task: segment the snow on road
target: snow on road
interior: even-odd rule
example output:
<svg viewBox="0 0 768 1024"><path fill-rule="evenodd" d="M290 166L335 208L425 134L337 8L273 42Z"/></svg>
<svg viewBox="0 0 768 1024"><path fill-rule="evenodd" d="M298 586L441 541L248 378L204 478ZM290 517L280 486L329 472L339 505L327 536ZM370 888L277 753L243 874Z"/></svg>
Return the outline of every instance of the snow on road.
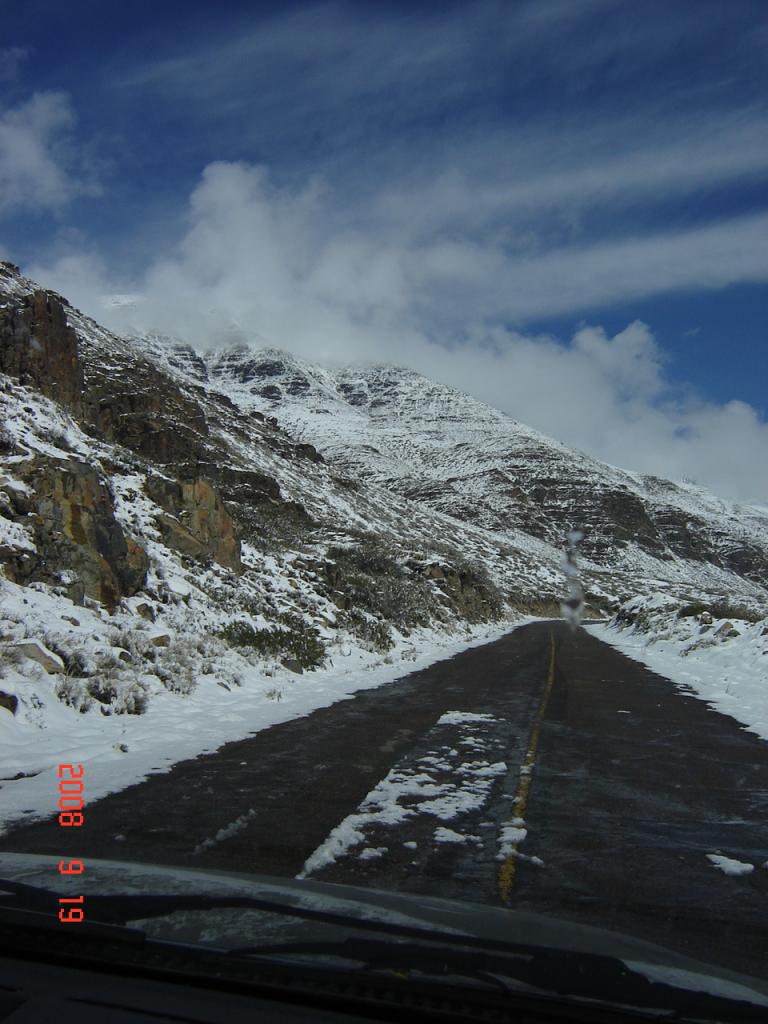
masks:
<svg viewBox="0 0 768 1024"><path fill-rule="evenodd" d="M369 860L372 848L379 856L387 851L386 847L364 847L361 852L356 849L367 841L369 833L375 829L379 838L381 826L398 828L392 840L413 850L418 847L403 824L423 823L425 816L452 823L453 828L441 824L432 833L433 842L461 844L482 842L479 836L461 831L461 822L465 816L482 808L488 803L493 786L497 779L507 774L507 764L501 760L490 760L505 746L496 729L497 721L493 715L453 711L442 714L429 734L431 751L413 760L403 758L366 797L355 812L345 818L307 860L298 877L303 878L319 871L346 855ZM487 753L485 757L476 756L481 749Z"/></svg>
<svg viewBox="0 0 768 1024"><path fill-rule="evenodd" d="M713 866L727 875L735 877L751 874L755 870L755 865L717 854L708 854L707 856Z"/></svg>

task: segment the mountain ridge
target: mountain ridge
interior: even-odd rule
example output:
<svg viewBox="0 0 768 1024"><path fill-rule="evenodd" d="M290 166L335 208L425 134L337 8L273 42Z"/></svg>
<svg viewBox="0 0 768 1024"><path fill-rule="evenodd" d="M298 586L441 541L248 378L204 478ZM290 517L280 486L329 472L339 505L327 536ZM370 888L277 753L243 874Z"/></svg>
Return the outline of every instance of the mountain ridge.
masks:
<svg viewBox="0 0 768 1024"><path fill-rule="evenodd" d="M44 294L63 307L61 315L79 340L86 392L98 395L97 431L105 431L105 421L128 380L151 407L151 430L146 417L126 436L129 413L120 411L106 429L132 450L176 459L222 471L221 436L209 427L221 417L221 403L252 425L262 458L264 447L327 464L347 479L387 492L389 502L400 501L490 534L491 543L505 540L524 551L548 547L548 579L568 531L577 527L587 534L581 548L587 575L605 576L604 569L629 570L627 585L602 594L613 601L633 592L650 556L653 562L715 568L737 577L719 584L762 588L768 568L768 517L752 507L735 505L699 489L610 466L545 435L453 387L430 380L418 371L385 363L327 368L271 346L257 348L241 343L200 353L180 340L150 332L124 339L101 327L62 298L24 278L13 264L3 264L0 288L17 303ZM176 393L176 412L169 417L147 395L158 371L171 376ZM282 481L283 489L293 490L294 513L307 504L295 482ZM686 571L670 574L682 582ZM235 463L229 439L224 446ZM216 413L202 406L218 403ZM595 596L606 590L598 583Z"/></svg>
<svg viewBox="0 0 768 1024"><path fill-rule="evenodd" d="M553 515L553 504L564 503L563 489L579 490L574 468L592 483L602 476L606 499L623 504L626 522L623 537L605 532L605 521L591 524L603 528L602 544L587 537L584 551L594 556L630 539L632 528L648 550L666 557L677 555L697 558L702 528L692 530L692 520L719 517L718 529L730 538L711 552L724 564L741 572L754 557L753 579L765 578L766 562L758 547L750 548L750 540L757 532L763 552L768 541L765 517L756 509L723 500L702 489L612 467L545 435L447 385L437 384L417 372L387 365L321 370L328 404L317 407L317 393L306 380L307 372L318 374L318 368L276 349L246 350L238 349L204 355L211 378L224 380L241 402L277 415L296 436L309 440L348 469L409 497L421 497L437 509L457 514L450 501L463 501L459 518L469 518L493 529L516 527L555 544L562 541L569 528L589 528L590 500L582 488L583 508L569 504L570 523L559 514L557 532L546 528L545 518ZM547 476L532 473L524 460L550 463ZM750 517L750 527L738 530L738 544L732 544L740 515ZM352 410L354 415L345 431L340 421L339 412ZM424 490L424 478L445 488L441 499L439 486ZM652 509L652 517L637 505L640 500ZM447 447L439 442L452 434L454 443ZM408 394L408 384L416 385L419 395ZM455 472L464 461L464 473ZM543 504L544 515L535 516ZM387 415L387 405L396 407Z"/></svg>

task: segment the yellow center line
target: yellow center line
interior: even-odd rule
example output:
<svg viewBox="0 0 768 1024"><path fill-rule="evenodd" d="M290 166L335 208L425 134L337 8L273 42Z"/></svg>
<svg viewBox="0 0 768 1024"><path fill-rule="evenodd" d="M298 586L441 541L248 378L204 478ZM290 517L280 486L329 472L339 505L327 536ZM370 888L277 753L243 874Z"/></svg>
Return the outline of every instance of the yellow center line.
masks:
<svg viewBox="0 0 768 1024"><path fill-rule="evenodd" d="M542 698L534 720L526 754L520 772L520 780L514 802L515 818L524 819L528 801L539 743L541 726L553 685L556 653L554 635L550 629L551 650L546 684ZM499 871L498 885L502 903L509 904L515 879L517 855L519 843L514 843L510 852L505 859Z"/></svg>

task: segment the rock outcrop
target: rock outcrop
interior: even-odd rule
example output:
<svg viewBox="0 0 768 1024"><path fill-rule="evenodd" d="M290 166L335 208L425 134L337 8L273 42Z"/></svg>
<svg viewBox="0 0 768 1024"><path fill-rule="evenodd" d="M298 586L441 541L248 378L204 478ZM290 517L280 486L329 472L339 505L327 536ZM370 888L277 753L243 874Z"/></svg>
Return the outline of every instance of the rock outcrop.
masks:
<svg viewBox="0 0 768 1024"><path fill-rule="evenodd" d="M6 652L30 659L36 662L49 674L60 674L65 672L65 666L61 657L50 650L40 641L34 639L17 641L6 644L3 649Z"/></svg>
<svg viewBox="0 0 768 1024"><path fill-rule="evenodd" d="M82 410L83 370L79 356L77 334L68 324L64 300L49 291L37 290L31 295L23 296L18 302L0 310L0 371L39 391L46 396L59 402L70 411L76 414Z"/></svg>
<svg viewBox="0 0 768 1024"><path fill-rule="evenodd" d="M149 497L167 513L158 517L158 525L165 543L175 550L197 561L212 559L219 564L236 572L241 572L240 541L234 521L225 506L218 491L206 480L201 478L185 481L171 480L155 476L148 478L145 488Z"/></svg>
<svg viewBox="0 0 768 1024"><path fill-rule="evenodd" d="M149 562L143 548L123 530L116 518L110 491L97 470L87 463L74 459L63 461L39 456L17 467L20 477L31 489L32 494L14 495L15 510L20 519L31 525L37 551L26 561L23 572L16 566L17 582L41 581L56 585L64 584L68 596L78 604L87 596L111 608L123 597L135 594L144 586Z"/></svg>

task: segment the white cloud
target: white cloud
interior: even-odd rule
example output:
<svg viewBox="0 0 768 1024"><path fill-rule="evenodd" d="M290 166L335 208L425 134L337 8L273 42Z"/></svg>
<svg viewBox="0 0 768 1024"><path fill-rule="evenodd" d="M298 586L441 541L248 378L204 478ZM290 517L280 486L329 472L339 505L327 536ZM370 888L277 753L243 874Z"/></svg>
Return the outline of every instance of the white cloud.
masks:
<svg viewBox="0 0 768 1024"><path fill-rule="evenodd" d="M104 322L101 306L101 298L119 291L119 286L110 275L104 262L97 253L90 251L82 238L76 232L60 238L54 246L50 262L25 268L25 272L34 280L59 292L77 307L81 307L96 318Z"/></svg>
<svg viewBox="0 0 768 1024"><path fill-rule="evenodd" d="M545 338L532 338L498 330L494 332L492 348L480 353L454 349L441 363L418 356L424 371L443 378L547 434L617 466L675 480L691 477L716 493L739 501L766 503L768 474L768 426L749 404L736 400L720 405L689 393L681 396L664 376L664 356L647 325L635 321L611 338L600 328L581 329L568 344Z"/></svg>
<svg viewBox="0 0 768 1024"><path fill-rule="evenodd" d="M588 124L579 121L575 126L549 118L539 119L536 128L516 131L512 138L487 134L462 139L461 149L450 153L449 169L423 175L405 190L399 181L394 187L384 182L375 198L374 211L384 225L394 223L418 238L450 221L468 231L485 229L497 222L539 226L542 216L558 215L563 223L597 208L604 212L630 208L638 203L686 197L708 188L759 180L768 168L768 145L763 112L746 110L735 114L689 116L684 120L670 116L664 119L613 116Z"/></svg>
<svg viewBox="0 0 768 1024"><path fill-rule="evenodd" d="M756 86L735 102L694 101L677 73L681 46L697 53L720 52L748 79L754 44L748 23L737 38L722 32L741 20L709 5L706 16L696 20L673 4L659 17L628 18L620 0L527 0L401 10L398 5L355 5L327 2L284 6L259 18L220 18L203 33L187 32L162 52L122 67L110 80L119 102L127 97L163 112L163 121L190 138L205 138L207 155L228 152L268 154L272 165L320 169L345 186L349 198L368 206L376 189L390 205L379 213L411 223L413 231L428 230L448 216L465 226L505 224L512 208L517 220L556 216L571 230L586 213L623 204L623 224L630 204L669 202L702 190L747 184L768 168L765 103ZM717 70L708 64L703 84L718 93ZM384 191L390 181L398 183L393 195ZM423 202L415 202L419 177ZM405 198L399 183L412 183Z"/></svg>
<svg viewBox="0 0 768 1024"><path fill-rule="evenodd" d="M240 338L283 347L310 359L340 363L358 359L403 363L471 393L552 436L620 466L675 478L692 477L729 497L765 502L768 477L768 428L748 405L734 401L722 407L689 397L676 398L664 374L664 354L647 325L635 321L611 338L598 326L582 327L568 343L545 337L528 337L504 327L515 316L579 309L678 288L702 289L768 277L765 243L768 217L744 217L688 231L528 254L509 245L449 233L450 224L417 239L395 219L385 227L375 212L367 219L339 210L332 191L316 180L294 191L275 188L264 168L221 162L209 165L191 198L181 242L155 258L141 281L112 282L98 260L74 252L28 271L101 319L124 326L125 308L106 311L98 299L106 291L141 292L145 299L130 316L203 346Z"/></svg>
<svg viewBox="0 0 768 1024"><path fill-rule="evenodd" d="M62 92L35 93L29 100L12 109L0 110L0 215L14 213L21 209L50 210L62 207L79 194L97 194L95 185L72 172L63 142L74 126L74 116L68 99Z"/></svg>
<svg viewBox="0 0 768 1024"><path fill-rule="evenodd" d="M296 309L336 311L358 323L413 327L446 340L447 324L464 326L475 321L497 323L589 309L674 290L719 288L729 284L768 280L768 215L753 214L694 229L539 251L537 242L531 252L491 237L474 239L447 219L427 237L412 239L406 223L359 222L339 214L333 195L316 181L293 193L274 189L264 168L221 162L208 165L190 200L188 228L178 250L154 265L146 283L150 293L186 293L185 306L209 314L198 329L210 334L226 311L245 326L257 323L286 343L298 326ZM306 343L313 345L319 337L308 322Z"/></svg>
<svg viewBox="0 0 768 1024"><path fill-rule="evenodd" d="M574 351L584 357L594 370L610 382L611 388L617 395L629 398L653 398L663 390L663 380L661 372L661 357L655 342L646 325L636 321L613 338L608 338L603 328L584 328L578 331L573 339L572 346Z"/></svg>
<svg viewBox="0 0 768 1024"><path fill-rule="evenodd" d="M130 68L117 83L123 88L158 87L162 92L199 98L204 104L220 94L243 103L254 81L273 74L275 66L288 65L290 74L299 69L309 78L311 87L342 100L393 88L407 97L414 84L438 80L443 88L477 88L494 75L491 58L523 52L555 27L559 32L587 18L595 9L606 6L606 0L593 0L575 5L569 0L551 0L545 7L535 1L511 5L503 1L472 6L454 13L441 10L408 12L405 19L398 10L327 2L297 8L285 7L253 24L253 19L211 32L172 54ZM467 64L480 45L487 59L469 74ZM584 58L581 54L557 54L561 60L571 57L579 65ZM419 98L410 95L409 101L416 104Z"/></svg>
<svg viewBox="0 0 768 1024"><path fill-rule="evenodd" d="M658 234L558 249L527 260L505 261L495 285L494 311L513 317L545 316L609 305L672 291L714 289L737 283L768 282L768 214L754 214L687 231Z"/></svg>

